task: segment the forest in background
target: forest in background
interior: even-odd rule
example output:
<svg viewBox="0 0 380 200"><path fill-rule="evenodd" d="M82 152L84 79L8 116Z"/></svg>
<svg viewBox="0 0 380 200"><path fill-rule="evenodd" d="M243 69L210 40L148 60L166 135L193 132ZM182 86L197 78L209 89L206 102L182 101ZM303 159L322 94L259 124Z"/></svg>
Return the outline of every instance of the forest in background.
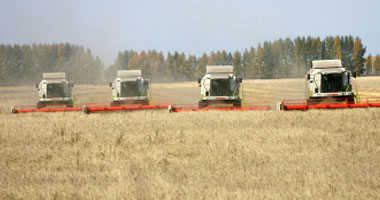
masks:
<svg viewBox="0 0 380 200"><path fill-rule="evenodd" d="M267 41L255 47L251 47L243 51L227 52L225 50L219 51L214 51L208 54L204 53L199 57L178 52L168 53L165 57L162 52L158 52L154 50L137 52L133 50L126 50L123 52L119 52L115 63L105 70L105 77L112 80L117 70L124 69L141 69L146 77L156 80L167 81L190 80L195 80L199 77L204 76L206 65L233 65L235 73L249 79L293 78L298 77L303 77L310 67L312 60L325 59L341 59L344 66L351 70L361 74L366 73L372 73L372 64L366 63L364 56L366 49L359 37L347 36L330 36L323 39L309 36L307 37L298 37L294 39L289 38L272 41ZM380 71L380 65L376 65L377 71Z"/></svg>
<svg viewBox="0 0 380 200"><path fill-rule="evenodd" d="M37 84L42 78L42 73L47 72L66 72L66 77L76 83L96 84L102 81L102 73L104 70L104 66L101 60L98 56L94 56L89 49L86 49L81 46L64 43L59 44L44 44L22 45L0 45L0 85L14 85Z"/></svg>
<svg viewBox="0 0 380 200"><path fill-rule="evenodd" d="M289 38L272 41L267 41L254 47L249 48L242 51L228 52L224 50L205 53L199 56L177 52L165 54L156 50L142 51L127 50L119 52L113 64L106 68L98 56L93 55L90 49L86 49L81 46L67 43L53 44L13 45L0 45L0 85L11 85L36 83L41 80L43 72L51 72L64 71L69 79L80 84L92 84L103 83L113 80L116 76L116 71L122 69L141 69L144 77L148 78L154 81L191 81L203 76L207 65L233 65L235 73L249 79L292 78L303 77L309 68L312 60L325 59L341 59L345 67L360 74L372 74L380 72L380 55L374 57L370 56L364 57L366 49L359 37L355 37L350 36L329 36L323 39L316 37L298 37L294 39Z"/></svg>

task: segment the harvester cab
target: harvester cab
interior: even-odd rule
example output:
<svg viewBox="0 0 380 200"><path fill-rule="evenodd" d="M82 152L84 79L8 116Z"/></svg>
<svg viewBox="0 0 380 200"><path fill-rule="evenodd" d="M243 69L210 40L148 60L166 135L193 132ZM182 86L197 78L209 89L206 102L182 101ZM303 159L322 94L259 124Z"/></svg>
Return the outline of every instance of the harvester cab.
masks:
<svg viewBox="0 0 380 200"><path fill-rule="evenodd" d="M71 88L72 88L74 83L67 80L64 72L58 72L54 73L43 73L43 80L39 84L35 85L38 90L39 100L37 104L37 108L41 108L50 105L64 105L67 107L73 107L73 104Z"/></svg>
<svg viewBox="0 0 380 200"><path fill-rule="evenodd" d="M306 86L306 90L305 94L309 104L317 103L322 100L326 99L340 101L338 100L353 102L355 94L352 89L351 78L352 76L351 71L346 69L347 68L342 67L341 60L314 60L312 64L311 68L306 75L306 81L305 79ZM355 79L356 75L354 72L353 76Z"/></svg>
<svg viewBox="0 0 380 200"><path fill-rule="evenodd" d="M149 79L144 79L141 75L141 70L118 70L117 74L117 78L112 82L108 85L112 88L113 105L128 104L136 104L149 105L149 97L148 93L149 89Z"/></svg>
<svg viewBox="0 0 380 200"><path fill-rule="evenodd" d="M198 80L199 85L201 89L201 99L199 102L199 107L206 107L212 104L231 104L235 107L241 107L241 98L239 94L240 86L242 82L242 78L233 74L233 66L207 66L206 75Z"/></svg>

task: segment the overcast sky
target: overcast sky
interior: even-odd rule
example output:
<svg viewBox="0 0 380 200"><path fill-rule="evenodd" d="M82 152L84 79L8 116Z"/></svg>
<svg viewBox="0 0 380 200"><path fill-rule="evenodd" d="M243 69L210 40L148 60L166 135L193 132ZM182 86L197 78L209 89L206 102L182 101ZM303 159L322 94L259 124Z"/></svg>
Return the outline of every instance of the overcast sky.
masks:
<svg viewBox="0 0 380 200"><path fill-rule="evenodd" d="M99 55L106 65L113 63L119 51L128 49L141 50L155 49L164 53L176 51L199 55L204 52L223 49L229 51L242 50L269 40L275 40L280 38L302 36L325 37L331 35L348 35L359 36L367 47L367 53L374 55L380 53L380 0L374 0L320 0L316 1L298 0L175 0L122 0L116 1L74 0L0 0L0 43L7 44L55 43L66 42L81 45L92 50L94 54Z"/></svg>

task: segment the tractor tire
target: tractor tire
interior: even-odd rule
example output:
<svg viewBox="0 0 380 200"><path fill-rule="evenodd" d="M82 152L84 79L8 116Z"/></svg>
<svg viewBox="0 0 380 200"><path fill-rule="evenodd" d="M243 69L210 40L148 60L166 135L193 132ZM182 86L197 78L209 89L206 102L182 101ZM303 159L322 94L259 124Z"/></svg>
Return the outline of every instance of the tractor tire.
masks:
<svg viewBox="0 0 380 200"><path fill-rule="evenodd" d="M149 101L143 101L142 100L141 105L149 105Z"/></svg>
<svg viewBox="0 0 380 200"><path fill-rule="evenodd" d="M241 101L234 101L233 103L233 107L236 107L241 108Z"/></svg>
<svg viewBox="0 0 380 200"><path fill-rule="evenodd" d="M117 107L121 106L122 103L120 102L111 102L111 107Z"/></svg>
<svg viewBox="0 0 380 200"><path fill-rule="evenodd" d="M198 107L200 108L204 108L208 106L210 104L205 101L199 101Z"/></svg>
<svg viewBox="0 0 380 200"><path fill-rule="evenodd" d="M347 98L347 103L350 104L355 104L355 98L352 96Z"/></svg>
<svg viewBox="0 0 380 200"><path fill-rule="evenodd" d="M46 107L46 104L43 102L39 101L36 106L37 109L40 109Z"/></svg>
<svg viewBox="0 0 380 200"><path fill-rule="evenodd" d="M74 107L73 102L74 101L68 101L63 103L65 104L67 108L73 108Z"/></svg>
<svg viewBox="0 0 380 200"><path fill-rule="evenodd" d="M306 105L318 105L322 103L324 103L324 99L322 98L313 98L311 99L307 99L306 101Z"/></svg>

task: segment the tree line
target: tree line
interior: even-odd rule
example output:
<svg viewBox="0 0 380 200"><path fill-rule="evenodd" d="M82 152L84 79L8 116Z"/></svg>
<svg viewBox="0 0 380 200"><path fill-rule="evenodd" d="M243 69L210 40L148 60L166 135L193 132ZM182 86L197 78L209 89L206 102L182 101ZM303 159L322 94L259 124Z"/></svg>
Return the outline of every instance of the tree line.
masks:
<svg viewBox="0 0 380 200"><path fill-rule="evenodd" d="M366 63L365 66L366 70L366 74L370 75L373 74L380 74L380 56L378 53L376 56L372 57L370 53L369 55L366 59Z"/></svg>
<svg viewBox="0 0 380 200"><path fill-rule="evenodd" d="M234 65L234 73L248 79L275 78L286 78L303 77L310 67L312 60L323 59L341 59L344 67L361 74L371 74L380 72L380 55L364 57L366 49L359 37L347 36L329 36L323 39L319 37L297 37L293 39L288 38L265 42L241 51L228 52L224 50L205 53L199 56L177 52L164 54L155 50L143 51L126 50L119 52L113 64L105 68L100 58L92 54L90 50L79 46L66 43L54 44L12 45L0 45L0 84L22 84L35 83L41 80L43 72L65 71L69 79L77 83L84 83L91 84L112 81L116 76L116 71L123 69L141 69L144 77L148 78L154 81L170 81L195 80L205 74L207 65Z"/></svg>
<svg viewBox="0 0 380 200"><path fill-rule="evenodd" d="M193 80L204 75L207 65L233 65L235 73L246 78L282 78L303 77L310 67L312 60L325 59L341 59L344 66L349 69L360 74L367 73L374 71L380 71L380 66L376 68L377 64L370 65L364 57L366 49L359 37L348 36L329 36L323 39L319 37L298 37L294 39L289 38L272 41L267 41L262 44L258 44L257 47L251 47L242 51L228 52L224 50L220 51L214 51L208 54L204 53L198 57L194 55L187 55L177 52L165 54L152 50L139 52L132 50L127 50L118 53L115 63L106 69L105 72L107 79L112 80L115 76L117 70L124 69L141 69L146 77L155 80L168 81L189 80Z"/></svg>
<svg viewBox="0 0 380 200"><path fill-rule="evenodd" d="M5 85L11 85L37 83L42 79L42 73L47 72L66 72L66 77L71 80L77 83L87 83L91 84L99 82L102 78L102 73L104 66L100 58L93 55L89 49L86 49L81 46L64 43L55 44L9 45L0 45L0 84Z"/></svg>

